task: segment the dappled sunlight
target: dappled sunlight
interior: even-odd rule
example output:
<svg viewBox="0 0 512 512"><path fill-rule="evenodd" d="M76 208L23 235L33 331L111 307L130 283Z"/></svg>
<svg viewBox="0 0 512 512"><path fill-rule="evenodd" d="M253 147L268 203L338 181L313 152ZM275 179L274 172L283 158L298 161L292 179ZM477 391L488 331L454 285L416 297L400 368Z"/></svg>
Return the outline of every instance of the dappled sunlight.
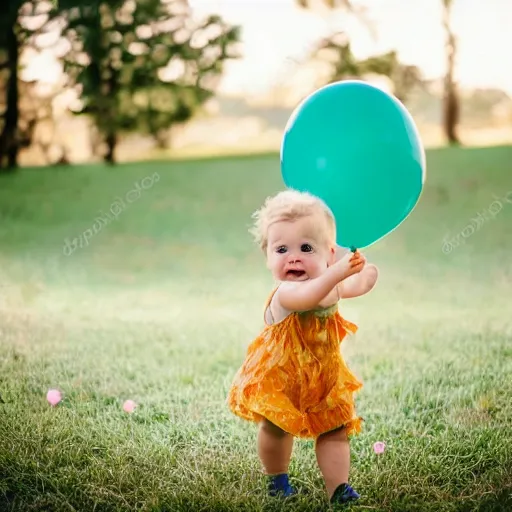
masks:
<svg viewBox="0 0 512 512"><path fill-rule="evenodd" d="M418 66L429 84L430 93L417 102L413 97L405 103L415 118L425 145L430 148L445 145L446 140L441 128L442 76L445 70L444 41L441 20L441 3L431 6L424 0L414 0L405 7L395 0L384 8L373 0L357 4L366 9L370 25L342 10L331 12L327 9L299 10L293 0L282 1L277 7L249 2L194 0L190 5L196 18L212 12L242 26L241 58L228 63L214 96L198 115L186 123L176 123L165 137L167 149L158 148L151 137L141 133L121 135L117 153L120 161L156 158L279 150L285 123L281 120L276 127L274 119L283 117L282 110L288 113L308 94L328 81L332 71L327 61L311 58L320 41L331 33L342 31L350 39L354 54L359 59L395 49L405 64ZM506 65L508 55L507 30L512 14L502 0L493 0L485 9L473 2L463 8L455 5L452 20L458 37L457 81L463 100L460 136L466 145L495 145L512 140L512 133L509 127L512 114L512 83ZM47 96L59 89L53 129L36 134L35 141L50 139L50 161L56 161L64 153L73 162L87 162L98 158L93 152L96 137L87 118L74 118L66 109L83 108L72 89L64 86L61 63L55 58L66 54L69 44L61 37L55 46L38 51L29 47L22 55L23 68L21 74L23 80L36 80L39 93ZM157 72L166 83L196 73L181 58L175 57ZM478 90L484 90L491 96L500 90L510 98L481 113L478 104L468 99ZM20 162L24 165L43 164L46 155L38 142L21 151ZM152 30L149 25L141 25L136 31L142 41L130 43L129 51L141 57L150 51L145 42ZM193 48L200 48L207 39L217 37L220 29L217 24L195 33L191 42ZM393 92L391 79L369 74L366 78ZM292 23L298 29L282 38L282 26ZM167 22L176 24L180 22L177 16ZM265 38L261 37L261 25L265 25ZM208 52L219 53L219 47L212 48ZM55 31L44 35L49 41ZM77 62L84 56L76 55Z"/></svg>

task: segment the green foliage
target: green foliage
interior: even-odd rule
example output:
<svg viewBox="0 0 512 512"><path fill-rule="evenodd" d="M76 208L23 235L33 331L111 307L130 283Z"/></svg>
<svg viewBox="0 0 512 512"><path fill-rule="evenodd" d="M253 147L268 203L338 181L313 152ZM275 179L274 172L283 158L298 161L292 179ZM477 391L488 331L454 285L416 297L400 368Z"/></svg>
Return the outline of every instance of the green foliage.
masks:
<svg viewBox="0 0 512 512"><path fill-rule="evenodd" d="M82 113L90 114L101 132L107 136L116 134L120 131L137 131L151 134L157 138L174 123L186 121L213 93L222 74L226 60L237 57L233 46L239 39L239 28L230 26L218 16L211 16L200 24L193 21L186 2L181 0L107 0L98 5L71 9L66 14L68 21L66 32L73 48L66 58L67 70L81 87Z"/></svg>
<svg viewBox="0 0 512 512"><path fill-rule="evenodd" d="M421 71L417 66L404 64L399 61L396 51L391 51L380 55L373 56L360 62L360 66L362 74L367 73L374 73L386 76L393 82L395 96L403 102L405 102L409 94L414 87L423 85L423 81Z"/></svg>
<svg viewBox="0 0 512 512"><path fill-rule="evenodd" d="M392 51L360 60L355 57L352 51L351 44L346 33L334 33L319 44L316 55L331 62L332 66L331 82L345 79L362 78L370 74L376 74L388 77L393 83L395 96L403 102L407 100L409 94L414 87L424 85L420 69L416 66L403 64L399 61L396 51Z"/></svg>

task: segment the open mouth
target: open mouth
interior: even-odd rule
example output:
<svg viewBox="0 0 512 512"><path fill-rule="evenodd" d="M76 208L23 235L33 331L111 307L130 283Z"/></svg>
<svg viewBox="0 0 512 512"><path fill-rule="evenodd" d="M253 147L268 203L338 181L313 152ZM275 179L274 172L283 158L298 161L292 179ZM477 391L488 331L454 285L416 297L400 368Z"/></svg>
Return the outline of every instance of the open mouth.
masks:
<svg viewBox="0 0 512 512"><path fill-rule="evenodd" d="M287 276L300 277L304 276L305 275L305 271L301 270L291 270L287 271Z"/></svg>

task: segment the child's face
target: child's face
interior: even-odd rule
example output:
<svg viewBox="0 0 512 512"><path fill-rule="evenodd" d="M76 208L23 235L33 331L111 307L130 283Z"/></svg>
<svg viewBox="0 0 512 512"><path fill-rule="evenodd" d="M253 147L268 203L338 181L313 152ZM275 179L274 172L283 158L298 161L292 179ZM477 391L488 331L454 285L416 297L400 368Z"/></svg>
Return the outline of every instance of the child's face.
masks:
<svg viewBox="0 0 512 512"><path fill-rule="evenodd" d="M329 244L327 237L326 221L320 215L312 215L293 221L282 221L272 224L268 230L267 265L276 280L283 281L303 281L317 277L327 269L335 260L335 247Z"/></svg>

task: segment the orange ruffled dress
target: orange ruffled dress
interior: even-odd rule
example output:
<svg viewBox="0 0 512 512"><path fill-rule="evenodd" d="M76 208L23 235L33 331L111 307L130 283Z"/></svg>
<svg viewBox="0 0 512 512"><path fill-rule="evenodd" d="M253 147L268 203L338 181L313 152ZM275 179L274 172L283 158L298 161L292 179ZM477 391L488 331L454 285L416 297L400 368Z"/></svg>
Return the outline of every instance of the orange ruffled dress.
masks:
<svg viewBox="0 0 512 512"><path fill-rule="evenodd" d="M348 435L360 432L362 420L355 412L354 393L361 388L362 384L347 366L341 354L340 345L346 335L357 331L356 325L342 318L335 303L332 307L303 312L293 312L281 321L267 326L248 347L245 360L235 376L226 401L232 412L243 419L258 422L265 418L285 431L299 438L316 438L321 434L342 426L346 426ZM267 301L265 311L268 307L276 290L274 290Z"/></svg>

